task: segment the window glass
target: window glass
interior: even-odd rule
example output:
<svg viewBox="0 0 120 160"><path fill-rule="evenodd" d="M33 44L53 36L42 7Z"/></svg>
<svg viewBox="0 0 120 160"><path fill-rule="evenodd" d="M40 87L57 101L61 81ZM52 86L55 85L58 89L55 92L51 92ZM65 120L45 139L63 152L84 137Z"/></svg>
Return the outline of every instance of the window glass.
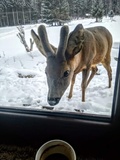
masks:
<svg viewBox="0 0 120 160"><path fill-rule="evenodd" d="M112 108L113 97L115 81L117 65L118 51L120 41L120 37L118 36L120 23L120 18L119 13L117 9L117 5L109 4L114 6L115 11L111 12L107 5L103 4L105 12L99 17L95 17L93 10L94 8L94 4L91 4L91 10L83 5L82 11L78 8L74 7L82 4L77 5L74 1L72 2L65 0L62 2L67 9L62 8L60 3L58 9L54 10L54 13L56 16L50 18L52 13L50 11L52 10L47 3L49 1L43 1L43 3L39 3L38 1L31 1L30 5L25 1L24 6L20 3L17 10L17 2L10 6L6 4L6 8L0 5L0 51L0 106L9 107L14 107L31 109L36 110L46 110L61 111L79 113L79 112L93 114L110 116ZM101 63L97 64L98 70L94 77L91 81L86 90L85 98L85 102L82 102L82 92L81 88L82 76L82 72L77 74L75 84L74 83L73 95L71 99L68 99L70 84L66 90L62 97L56 96L56 98L59 102L57 105L49 105L47 100L49 87L48 88L48 84L53 83L56 77L54 76L56 75L64 73L54 85L51 89L53 90L59 84L59 90L63 91L61 85L69 75L71 71L69 67L62 63L63 67L62 69L58 69L59 65L55 62L50 62L44 55L40 53L35 43L33 44L33 39L31 33L32 28L38 35L38 28L41 24L45 26L49 41L49 43L58 48L60 40L60 32L63 25L68 25L69 29L69 32L72 32L78 24L82 24L85 29L91 27L99 26L103 26L107 28L112 35L113 39L113 44L111 50L111 57L112 79L112 83L111 88L108 88L108 76L106 70ZM85 60L81 60L80 64L85 63L83 69L86 64ZM50 74L52 76L47 80L46 74ZM90 38L86 43L89 43L86 47L92 42ZM57 90L50 94L58 94ZM77 62L73 60L74 66L76 66ZM46 70L47 63L50 63L48 69L48 66ZM69 63L70 59L65 63ZM107 49L107 42L106 43L106 51ZM31 45L34 47L31 50ZM102 46L97 45L98 48ZM45 17L46 14L49 17ZM84 58L86 59L90 56L89 56ZM89 2L87 5L90 6ZM50 73L45 73L46 71ZM59 16L56 15L59 13ZM32 41L29 39L32 38ZM58 100L61 97L60 101ZM49 13L45 13L48 11Z"/></svg>

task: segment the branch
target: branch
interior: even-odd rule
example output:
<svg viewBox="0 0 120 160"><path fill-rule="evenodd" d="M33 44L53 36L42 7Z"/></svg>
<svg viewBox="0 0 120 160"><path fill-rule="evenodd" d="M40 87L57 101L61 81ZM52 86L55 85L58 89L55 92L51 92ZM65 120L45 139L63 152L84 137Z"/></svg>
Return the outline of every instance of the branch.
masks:
<svg viewBox="0 0 120 160"><path fill-rule="evenodd" d="M30 51L34 50L33 49L33 46L34 42L31 37L30 39Z"/></svg>
<svg viewBox="0 0 120 160"><path fill-rule="evenodd" d="M20 41L24 46L27 52L28 52L32 51L33 47L34 41L32 41L31 37L30 40L30 48L29 48L25 39L25 34L24 30L22 26L20 26L16 28L20 31L19 32L17 35L20 40Z"/></svg>

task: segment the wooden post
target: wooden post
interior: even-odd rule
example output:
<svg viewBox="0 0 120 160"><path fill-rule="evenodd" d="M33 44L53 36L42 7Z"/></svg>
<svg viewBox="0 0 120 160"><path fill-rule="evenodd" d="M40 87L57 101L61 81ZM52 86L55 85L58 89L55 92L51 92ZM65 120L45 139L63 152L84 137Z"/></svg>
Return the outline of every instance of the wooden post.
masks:
<svg viewBox="0 0 120 160"><path fill-rule="evenodd" d="M16 12L17 16L17 23L19 26L19 22L18 11Z"/></svg>
<svg viewBox="0 0 120 160"><path fill-rule="evenodd" d="M23 18L23 22L25 26L25 19L24 12L24 8L22 8Z"/></svg>
<svg viewBox="0 0 120 160"><path fill-rule="evenodd" d="M9 22L7 10L6 12L7 24L9 27Z"/></svg>
<svg viewBox="0 0 120 160"><path fill-rule="evenodd" d="M14 11L12 11L13 15L13 22L15 26L15 18Z"/></svg>
<svg viewBox="0 0 120 160"><path fill-rule="evenodd" d="M29 11L30 21L30 25L31 23L31 8Z"/></svg>

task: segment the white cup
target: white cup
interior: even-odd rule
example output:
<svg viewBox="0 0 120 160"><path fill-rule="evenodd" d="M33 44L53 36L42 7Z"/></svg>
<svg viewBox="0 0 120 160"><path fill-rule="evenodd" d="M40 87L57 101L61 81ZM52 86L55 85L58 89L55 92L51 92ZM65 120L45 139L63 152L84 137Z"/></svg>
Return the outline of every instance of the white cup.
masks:
<svg viewBox="0 0 120 160"><path fill-rule="evenodd" d="M54 139L56 140L51 140L43 144L38 150L35 157L35 160L44 160L49 156L53 155L58 154L64 155L68 160L76 160L76 155L74 150L72 146L68 143L62 140ZM55 159L54 157L53 160ZM58 159L60 159L59 157Z"/></svg>

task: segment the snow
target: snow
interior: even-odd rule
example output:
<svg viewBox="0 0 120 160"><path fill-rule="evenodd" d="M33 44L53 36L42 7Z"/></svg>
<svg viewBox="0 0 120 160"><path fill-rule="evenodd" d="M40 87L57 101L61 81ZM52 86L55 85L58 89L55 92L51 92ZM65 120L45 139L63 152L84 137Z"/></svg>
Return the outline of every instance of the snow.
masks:
<svg viewBox="0 0 120 160"><path fill-rule="evenodd" d="M19 38L17 36L18 30L16 26L12 27L8 27L0 28L0 106L8 107L23 108L37 110L43 110L43 106L49 106L47 102L47 93L48 89L45 72L46 62L45 58L38 50L34 44L33 50L29 53L26 52L24 46L20 42ZM73 95L72 99L68 100L67 96L69 92L69 86L58 105L54 106L53 111L57 111L76 112L76 110L81 111L92 114L106 115L110 116L111 114L112 104L114 91L114 87L116 74L117 61L113 58L118 56L118 48L120 41L120 37L118 36L119 32L120 21L120 17L116 16L113 21L105 17L102 22L95 23L95 19L83 19L75 20L69 23L69 28L71 32L78 23L82 23L85 28L93 26L97 26L99 25L104 26L109 29L112 34L114 43L112 48L111 55L111 59L112 75L113 79L111 88L107 88L108 84L108 79L106 71L102 65L98 65L100 75L96 75L90 83L86 91L86 102L81 102L81 73L77 75L76 83L75 83ZM59 42L60 26L54 27L50 27L46 25L46 27L50 43L57 47ZM37 27L38 29L39 23L34 25L25 25L24 28L27 42L29 45L29 40L31 36L30 34L30 30L33 29L37 32Z"/></svg>

